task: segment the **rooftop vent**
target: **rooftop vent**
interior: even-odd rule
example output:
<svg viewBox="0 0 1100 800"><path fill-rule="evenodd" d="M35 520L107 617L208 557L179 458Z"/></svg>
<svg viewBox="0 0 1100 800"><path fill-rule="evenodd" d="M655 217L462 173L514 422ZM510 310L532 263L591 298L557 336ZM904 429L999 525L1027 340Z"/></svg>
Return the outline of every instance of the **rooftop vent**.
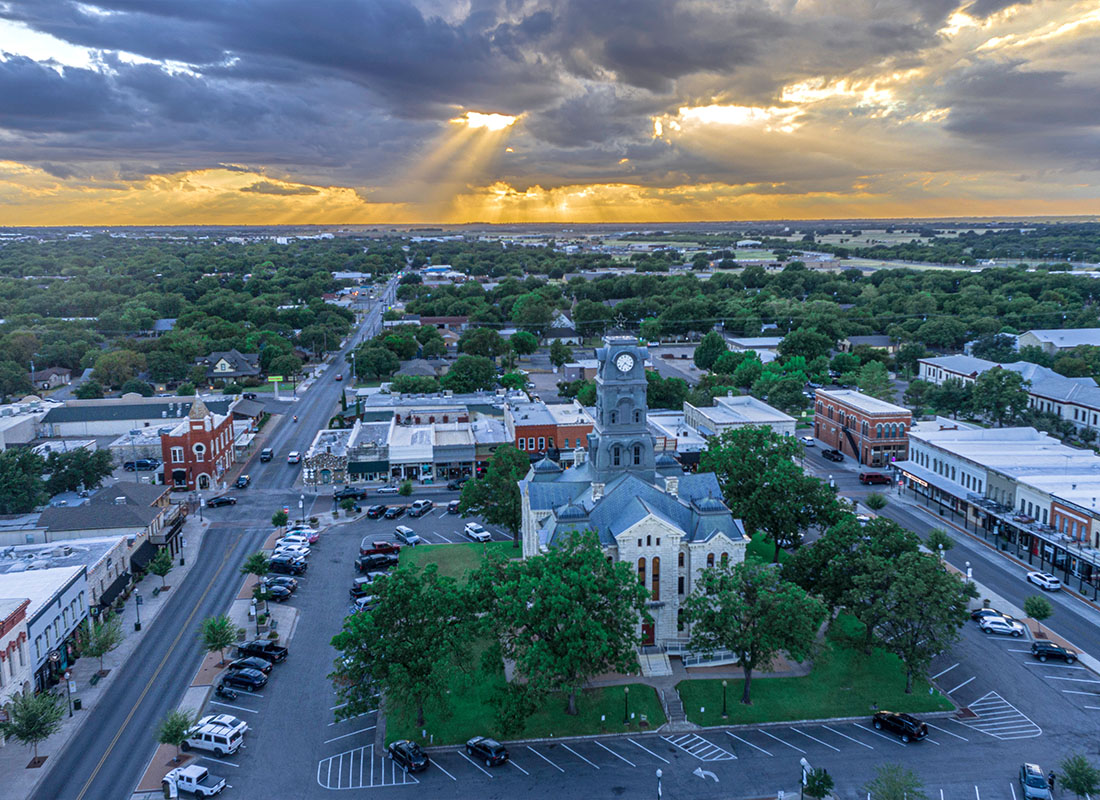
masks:
<svg viewBox="0 0 1100 800"><path fill-rule="evenodd" d="M126 505L126 496L117 496L114 500L114 504L119 505Z"/></svg>

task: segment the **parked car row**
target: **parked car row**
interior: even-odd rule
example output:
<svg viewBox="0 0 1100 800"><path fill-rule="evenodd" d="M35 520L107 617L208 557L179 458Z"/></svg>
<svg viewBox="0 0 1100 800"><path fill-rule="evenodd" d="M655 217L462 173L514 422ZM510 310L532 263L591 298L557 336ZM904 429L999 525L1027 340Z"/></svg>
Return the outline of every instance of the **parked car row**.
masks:
<svg viewBox="0 0 1100 800"><path fill-rule="evenodd" d="M268 562L269 572L281 575L290 575L294 576L303 575L308 568L308 558L312 551L312 546L319 540L319 531L304 525L298 525L287 528L287 533L276 541L274 550Z"/></svg>

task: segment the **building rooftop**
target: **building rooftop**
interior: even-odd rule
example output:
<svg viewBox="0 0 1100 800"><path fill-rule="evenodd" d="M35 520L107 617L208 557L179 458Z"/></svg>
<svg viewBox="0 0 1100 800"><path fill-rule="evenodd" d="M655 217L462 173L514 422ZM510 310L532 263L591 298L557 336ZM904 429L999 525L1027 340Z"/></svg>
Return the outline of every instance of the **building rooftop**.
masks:
<svg viewBox="0 0 1100 800"><path fill-rule="evenodd" d="M318 431L306 453L306 459L321 453L327 452L337 456L346 456L355 428L350 429L322 429Z"/></svg>
<svg viewBox="0 0 1100 800"><path fill-rule="evenodd" d="M730 344L743 349L770 349L777 348L783 337L733 337L727 336L726 339Z"/></svg>
<svg viewBox="0 0 1100 800"><path fill-rule="evenodd" d="M779 422L793 422L794 418L749 395L714 397L714 406L699 408L700 413L717 423L726 424L749 424L764 425Z"/></svg>
<svg viewBox="0 0 1100 800"><path fill-rule="evenodd" d="M42 607L46 605L68 585L74 577L85 571L85 566L70 566L49 569L33 570L5 575L2 590L7 597L29 599L30 603L27 609L27 616L30 620Z"/></svg>
<svg viewBox="0 0 1100 800"><path fill-rule="evenodd" d="M1039 340L1051 344L1060 349L1070 348L1081 345L1100 345L1100 328L1082 328L1078 329L1037 329L1026 331L1023 335L1031 334Z"/></svg>
<svg viewBox="0 0 1100 800"><path fill-rule="evenodd" d="M509 402L507 410L516 426L551 426L557 423L554 415L546 404L536 401Z"/></svg>
<svg viewBox="0 0 1100 800"><path fill-rule="evenodd" d="M36 570L85 566L90 570L126 537L122 536L110 536L71 540L46 544L24 545L5 547L0 547L0 576ZM7 593L6 580L1 590Z"/></svg>
<svg viewBox="0 0 1100 800"><path fill-rule="evenodd" d="M856 409L868 414L875 414L906 415L911 413L907 408L867 395L855 390L845 389L830 390L826 389L816 389L817 395L828 398Z"/></svg>
<svg viewBox="0 0 1100 800"><path fill-rule="evenodd" d="M595 423L591 413L578 403L572 403L545 404L546 409L557 425L591 425Z"/></svg>
<svg viewBox="0 0 1100 800"><path fill-rule="evenodd" d="M67 400L64 405L52 407L43 419L44 424L89 421L145 420L159 417L166 420L186 418L196 397L145 397L135 394L129 394L118 398L104 398L85 400ZM226 397L222 399L204 399L205 407L217 414L227 414L234 398Z"/></svg>
<svg viewBox="0 0 1100 800"><path fill-rule="evenodd" d="M706 439L698 431L687 424L683 412L675 411L650 411L647 415L647 422L651 433L658 437L677 441L677 452L700 452L706 449Z"/></svg>

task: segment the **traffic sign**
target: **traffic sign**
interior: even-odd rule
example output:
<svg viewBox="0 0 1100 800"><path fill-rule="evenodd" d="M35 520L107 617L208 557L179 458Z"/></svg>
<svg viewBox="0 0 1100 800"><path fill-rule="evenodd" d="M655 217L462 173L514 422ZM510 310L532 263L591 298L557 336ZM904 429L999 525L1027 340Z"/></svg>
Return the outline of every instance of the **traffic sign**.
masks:
<svg viewBox="0 0 1100 800"><path fill-rule="evenodd" d="M268 381L272 383L278 383L285 382L283 376L279 376L275 375L276 376L269 376Z"/></svg>

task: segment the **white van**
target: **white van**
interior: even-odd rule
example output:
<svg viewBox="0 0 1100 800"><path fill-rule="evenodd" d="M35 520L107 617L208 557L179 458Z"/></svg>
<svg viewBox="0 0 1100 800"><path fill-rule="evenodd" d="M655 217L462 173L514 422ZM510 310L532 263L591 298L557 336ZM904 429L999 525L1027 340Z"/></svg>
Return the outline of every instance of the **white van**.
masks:
<svg viewBox="0 0 1100 800"><path fill-rule="evenodd" d="M218 756L233 754L239 749L243 741L243 736L248 727L243 721L229 715L215 715L202 718L181 746L182 750L187 751L192 749L209 751Z"/></svg>

